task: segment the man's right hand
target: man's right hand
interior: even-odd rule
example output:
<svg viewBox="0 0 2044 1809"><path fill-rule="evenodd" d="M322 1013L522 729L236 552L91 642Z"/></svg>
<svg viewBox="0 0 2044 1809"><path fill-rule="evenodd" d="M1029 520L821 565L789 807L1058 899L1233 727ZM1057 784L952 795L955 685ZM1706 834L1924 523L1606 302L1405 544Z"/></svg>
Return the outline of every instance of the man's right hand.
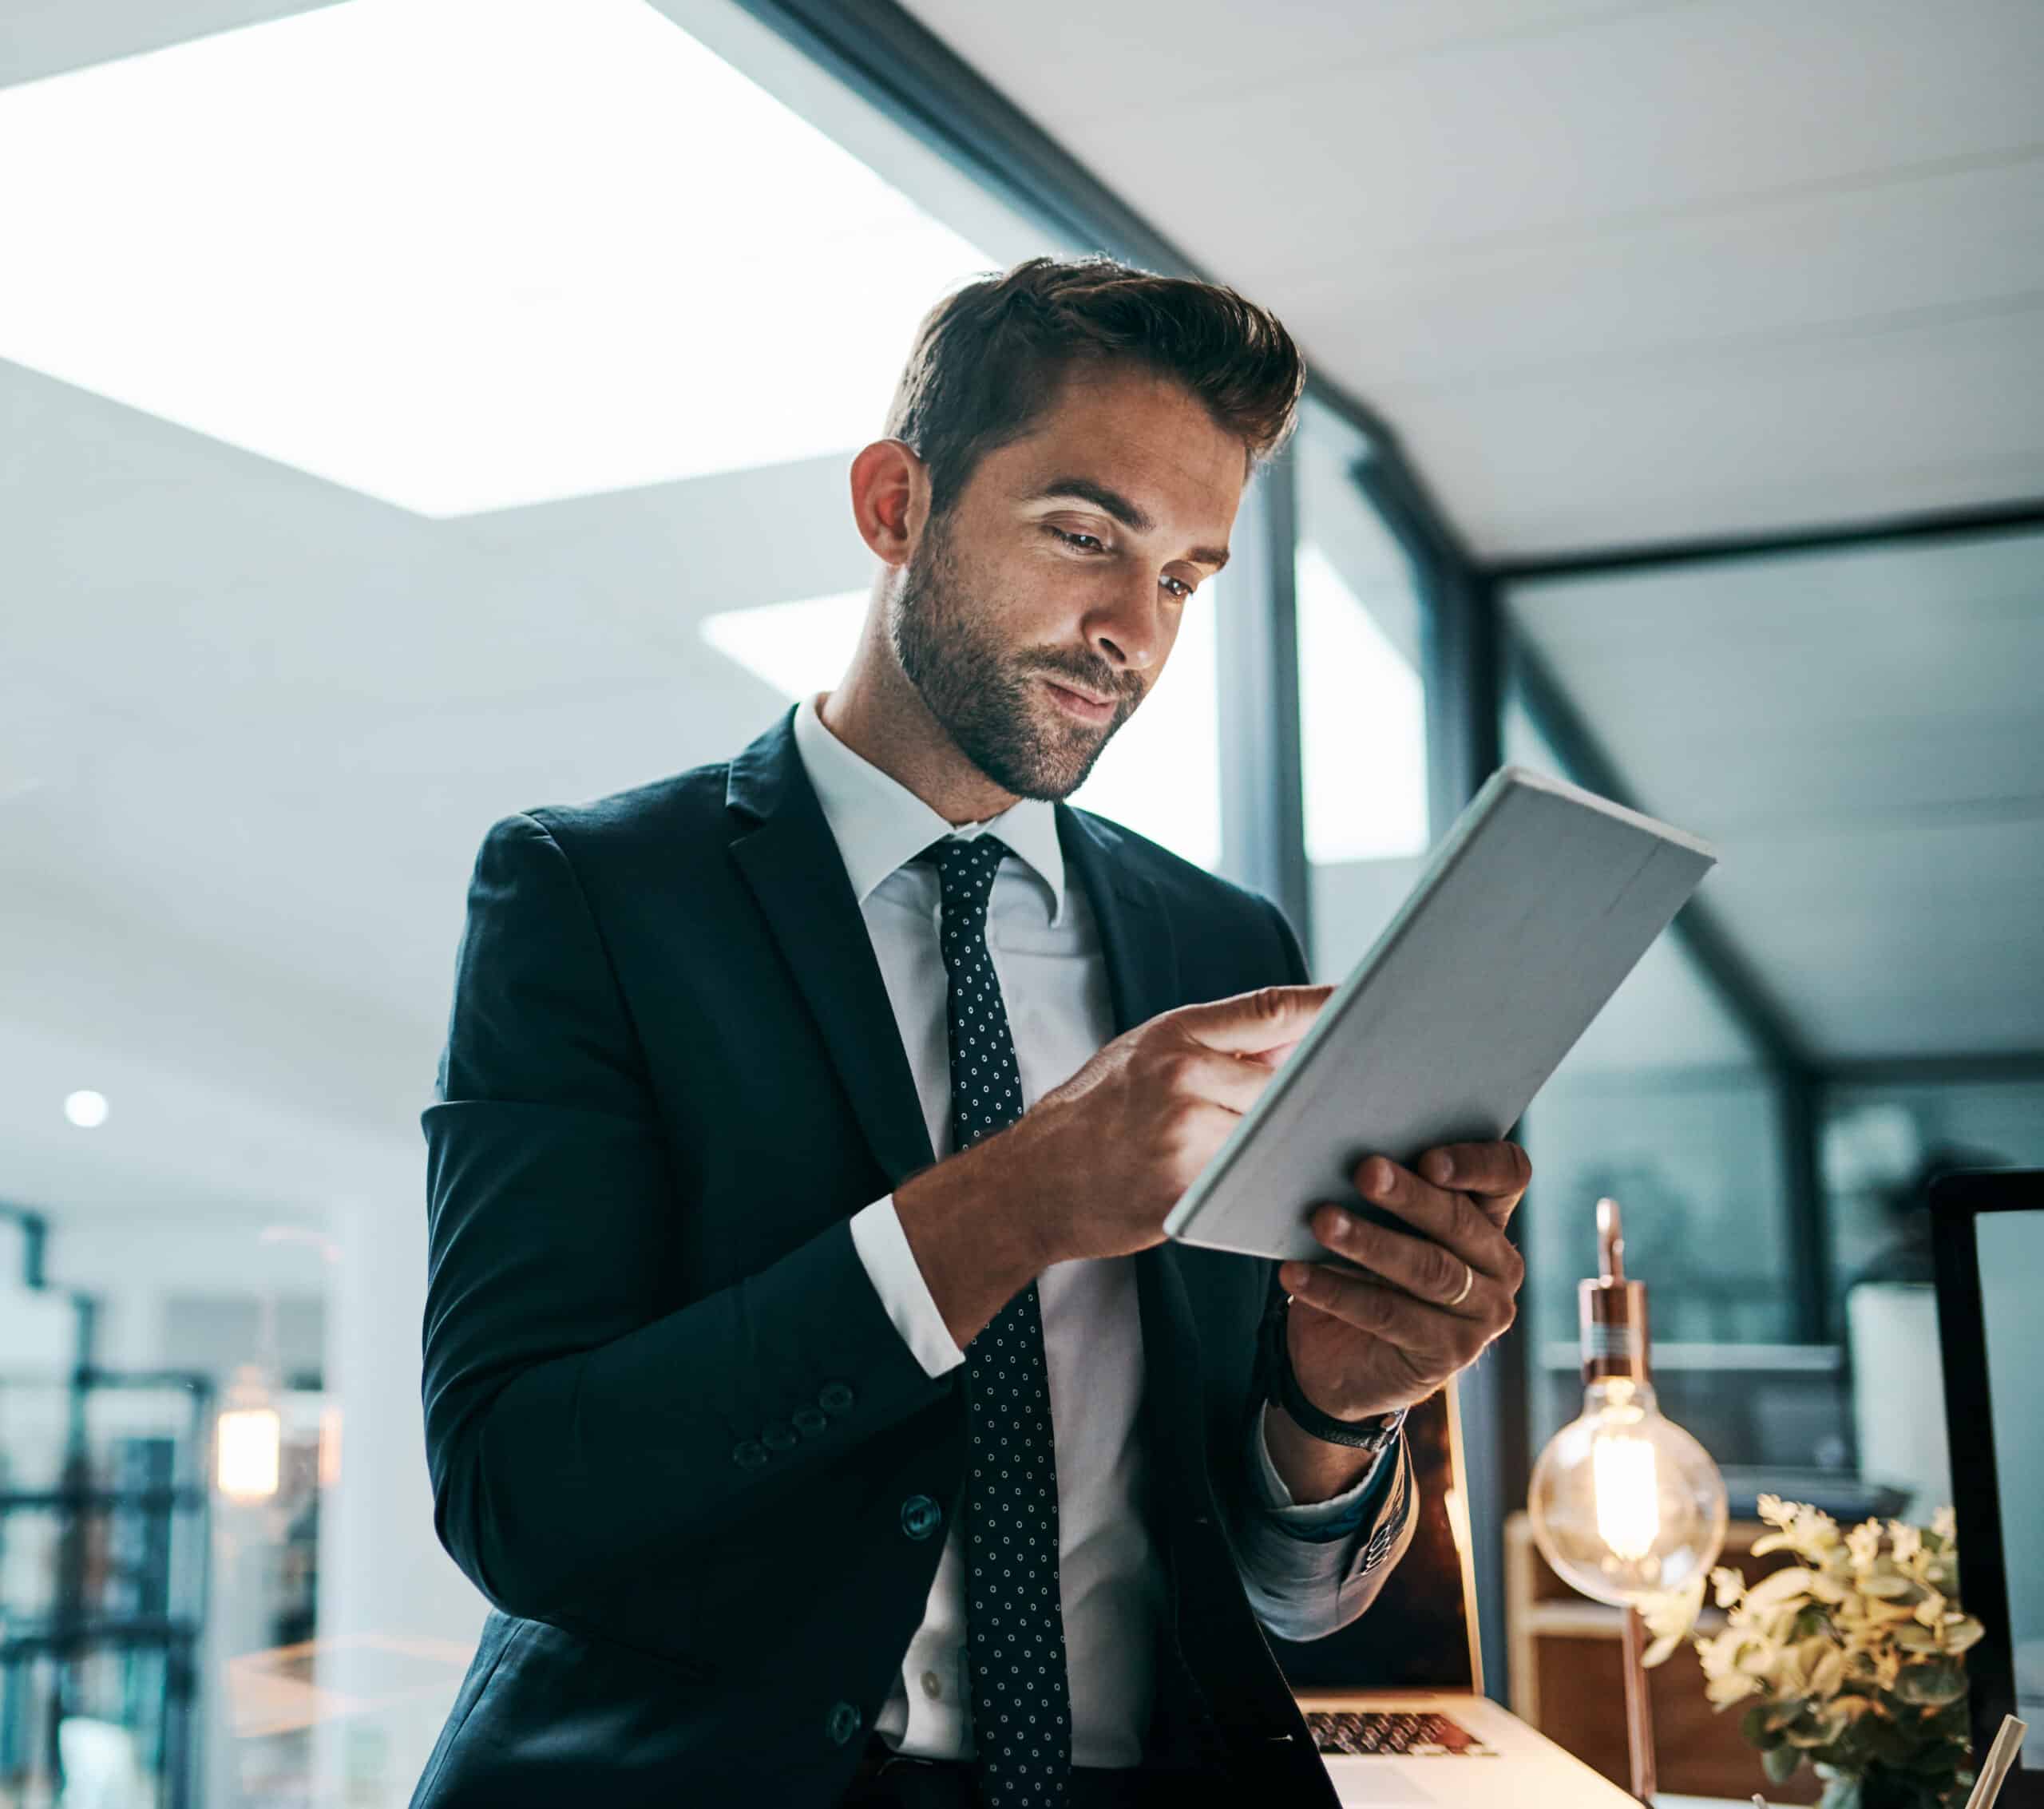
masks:
<svg viewBox="0 0 2044 1809"><path fill-rule="evenodd" d="M1058 1261L1131 1253L1163 1241L1163 1221L1314 1020L1333 987L1275 986L1163 1013L1107 1043L1081 1070L1004 1130L905 1182L894 1194L897 1214L937 1306L961 1348L1044 1268Z"/></svg>

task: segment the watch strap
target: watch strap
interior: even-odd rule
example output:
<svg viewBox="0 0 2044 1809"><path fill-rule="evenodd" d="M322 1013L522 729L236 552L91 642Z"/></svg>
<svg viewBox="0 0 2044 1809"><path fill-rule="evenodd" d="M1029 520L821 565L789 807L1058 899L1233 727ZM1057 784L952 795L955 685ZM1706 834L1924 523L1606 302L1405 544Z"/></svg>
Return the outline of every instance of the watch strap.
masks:
<svg viewBox="0 0 2044 1809"><path fill-rule="evenodd" d="M1396 1442L1408 1411L1403 1408L1359 1421L1346 1421L1323 1412L1306 1397L1290 1364L1287 1332L1289 1296L1277 1292L1261 1327L1266 1398L1284 1409L1305 1432L1324 1441L1378 1455Z"/></svg>

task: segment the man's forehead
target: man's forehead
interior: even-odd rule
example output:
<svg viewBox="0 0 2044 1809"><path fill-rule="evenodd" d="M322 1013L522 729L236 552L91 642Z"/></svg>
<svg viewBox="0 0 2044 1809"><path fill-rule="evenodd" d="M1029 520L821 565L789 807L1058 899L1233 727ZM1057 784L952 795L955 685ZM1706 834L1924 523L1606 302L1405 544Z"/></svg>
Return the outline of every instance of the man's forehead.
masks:
<svg viewBox="0 0 2044 1809"><path fill-rule="evenodd" d="M1219 424L1202 402L1186 386L1170 378L1139 371L1101 373L1079 367L1064 373L1025 437L1048 444L1079 441L1132 455L1147 445L1160 445L1179 451L1196 448L1196 455L1225 459L1241 442Z"/></svg>

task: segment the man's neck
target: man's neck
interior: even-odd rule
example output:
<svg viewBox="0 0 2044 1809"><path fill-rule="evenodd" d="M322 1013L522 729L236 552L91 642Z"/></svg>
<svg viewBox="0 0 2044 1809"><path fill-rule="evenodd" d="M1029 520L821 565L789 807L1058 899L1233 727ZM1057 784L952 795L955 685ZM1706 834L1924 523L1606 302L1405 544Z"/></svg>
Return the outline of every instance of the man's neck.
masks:
<svg viewBox="0 0 2044 1809"><path fill-rule="evenodd" d="M843 744L909 790L954 826L983 821L1019 802L968 761L898 668L873 658L863 646L842 683L820 700L818 711L825 726Z"/></svg>

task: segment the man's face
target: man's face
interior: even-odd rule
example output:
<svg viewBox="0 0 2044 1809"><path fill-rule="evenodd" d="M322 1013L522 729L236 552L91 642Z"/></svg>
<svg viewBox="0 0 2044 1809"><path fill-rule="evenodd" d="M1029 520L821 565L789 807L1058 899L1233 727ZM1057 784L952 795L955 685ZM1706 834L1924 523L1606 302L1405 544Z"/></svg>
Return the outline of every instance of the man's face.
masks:
<svg viewBox="0 0 2044 1809"><path fill-rule="evenodd" d="M946 515L929 522L888 606L886 628L904 671L962 753L992 781L1016 796L1056 800L1072 793L1161 674L1185 610L1207 604L1193 592L1223 564L1245 478L1245 448L1178 385L1139 372L1102 373L1080 366L1030 435L985 455Z"/></svg>

